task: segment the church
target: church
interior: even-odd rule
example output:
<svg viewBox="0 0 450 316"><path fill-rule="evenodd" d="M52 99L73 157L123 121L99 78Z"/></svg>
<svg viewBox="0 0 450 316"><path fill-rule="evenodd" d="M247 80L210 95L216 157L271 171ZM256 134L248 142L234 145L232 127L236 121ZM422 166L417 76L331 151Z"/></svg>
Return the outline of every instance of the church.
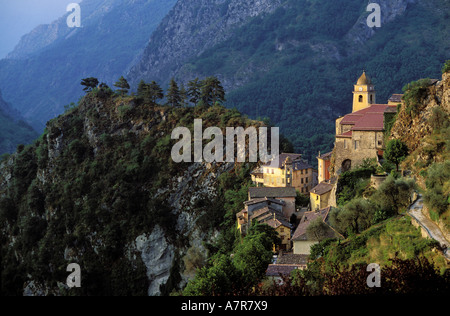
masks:
<svg viewBox="0 0 450 316"><path fill-rule="evenodd" d="M386 122L388 122L391 116L396 114L397 108L397 104L401 102L401 95L394 95L396 98L391 98L389 104L377 104L375 88L370 79L364 71L354 87L353 96L353 108L352 112L336 120L336 138L334 152L334 172L331 172L336 175L349 170L360 165L364 160L373 158L377 160L383 156L385 145L385 138ZM394 100L398 101L398 103L392 102Z"/></svg>

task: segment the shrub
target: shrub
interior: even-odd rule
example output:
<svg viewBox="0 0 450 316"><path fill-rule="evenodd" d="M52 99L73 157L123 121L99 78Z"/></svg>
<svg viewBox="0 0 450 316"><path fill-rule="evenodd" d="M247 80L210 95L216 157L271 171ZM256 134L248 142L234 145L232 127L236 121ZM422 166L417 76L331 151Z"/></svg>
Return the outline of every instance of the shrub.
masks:
<svg viewBox="0 0 450 316"><path fill-rule="evenodd" d="M407 114L413 117L419 113L421 108L420 106L423 99L427 93L427 89L430 84L430 78L422 79L414 81L404 86L403 90L405 93L403 97L406 106L405 111L406 109Z"/></svg>
<svg viewBox="0 0 450 316"><path fill-rule="evenodd" d="M442 69L442 72L443 74L447 72L450 72L450 60L447 60L444 65Z"/></svg>

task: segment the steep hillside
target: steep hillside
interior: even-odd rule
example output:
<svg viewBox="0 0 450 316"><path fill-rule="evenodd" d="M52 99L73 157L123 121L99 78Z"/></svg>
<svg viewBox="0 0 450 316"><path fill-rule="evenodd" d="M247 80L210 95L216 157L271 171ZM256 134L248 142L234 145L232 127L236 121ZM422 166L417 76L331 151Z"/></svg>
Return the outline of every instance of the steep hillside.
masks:
<svg viewBox="0 0 450 316"><path fill-rule="evenodd" d="M370 74L376 86L378 102L385 103L392 93L399 93L405 82L409 82L420 76L435 77L439 75L440 66L450 52L450 28L447 22L450 9L448 2L440 0L384 0L370 1L380 3L382 16L382 28L372 29L367 26L367 2L355 0L337 1L301 1L274 2L269 8L264 2L250 2L255 10L248 11L250 1L208 1L192 7L188 1L180 1L153 35L141 61L130 71L129 78L137 81L141 79L158 81L165 85L172 76L186 85L188 80L196 76L200 78L213 74L221 80L228 92L227 107L233 107L253 117L269 117L295 145L296 150L301 151L309 161L313 161L319 150L326 151L331 149L333 141L333 119L351 110L352 86L364 68Z"/></svg>
<svg viewBox="0 0 450 316"><path fill-rule="evenodd" d="M446 236L450 240L450 61L447 61L441 80L424 79L413 82L405 87L405 94L396 121L391 130L391 137L402 140L409 148L410 154L403 163L403 169L411 170L413 174L424 193L425 203L424 214L436 222Z"/></svg>
<svg viewBox="0 0 450 316"><path fill-rule="evenodd" d="M48 123L45 132L34 145L24 147L1 163L0 168L1 264L2 294L41 295L45 294L134 295L148 295L167 294L186 283L192 272L192 267L206 259L208 253L206 245L215 239L224 220L226 201L225 192L245 188L252 165L224 163L210 164L203 163L175 164L171 158L171 150L174 143L171 139L172 130L177 126L186 126L193 129L193 118L202 118L204 126L260 126L259 122L246 120L238 113L218 106L212 107L181 108L153 107L133 97L119 97L96 89L81 99L78 106ZM82 288L69 291L65 284L67 264L77 262L83 271Z"/></svg>
<svg viewBox="0 0 450 316"><path fill-rule="evenodd" d="M0 61L0 84L6 97L24 116L37 129L41 131L48 120L62 113L65 105L80 97L79 84L82 78L94 76L111 85L122 75L133 61L141 52L153 31L174 4L176 0L84 0L81 5L81 28L69 28L66 23L66 16L49 25L40 26L24 37L8 58Z"/></svg>
<svg viewBox="0 0 450 316"><path fill-rule="evenodd" d="M11 107L8 103L3 100L2 95L0 90L0 155L14 152L19 144L27 144L32 142L39 134L30 126L25 122L23 118L18 111Z"/></svg>

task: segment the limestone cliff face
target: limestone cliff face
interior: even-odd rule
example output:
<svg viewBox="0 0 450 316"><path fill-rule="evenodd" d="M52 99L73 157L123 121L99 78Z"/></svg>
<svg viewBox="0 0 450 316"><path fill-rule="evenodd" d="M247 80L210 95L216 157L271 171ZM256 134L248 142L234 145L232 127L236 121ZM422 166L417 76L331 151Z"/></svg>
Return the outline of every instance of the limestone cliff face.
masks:
<svg viewBox="0 0 450 316"><path fill-rule="evenodd" d="M199 55L207 49L232 36L232 29L244 25L250 18L273 11L282 4L282 0L259 0L255 1L229 0L200 0L194 1L180 0L162 22L151 38L139 62L129 71L129 77L136 83L140 80L155 80L159 82L167 82L185 63L188 59Z"/></svg>
<svg viewBox="0 0 450 316"><path fill-rule="evenodd" d="M422 149L427 146L426 138L431 135L433 131L432 120L432 116L434 108L439 108L446 113L450 115L450 73L447 72L442 75L442 80L432 80L433 84L428 87L426 95L420 102L418 114L412 117L405 110L405 103L402 101L402 107L398 115L398 117L391 131L391 137L403 140L408 146L411 152Z"/></svg>

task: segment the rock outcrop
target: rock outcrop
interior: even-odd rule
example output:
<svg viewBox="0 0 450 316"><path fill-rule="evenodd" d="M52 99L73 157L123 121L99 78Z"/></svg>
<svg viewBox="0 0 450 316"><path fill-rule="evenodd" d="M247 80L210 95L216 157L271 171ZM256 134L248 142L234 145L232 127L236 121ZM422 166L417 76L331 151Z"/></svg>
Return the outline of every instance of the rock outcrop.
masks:
<svg viewBox="0 0 450 316"><path fill-rule="evenodd" d="M0 199L3 255L2 266L18 277L19 283L10 286L24 295L64 295L72 291L65 286L65 266L74 262L80 264L82 271L81 293L95 295L99 293L126 293L155 295L166 294L183 286L194 275L183 264L190 249L194 249L205 259L208 255L205 244L213 243L218 234L218 224L224 220L213 216L223 216L223 193L219 179L224 173L233 173L238 166L233 163L208 163L176 164L171 161L171 147L170 134L180 120L190 125L191 116L208 114L218 120L229 111L221 107L199 109L193 108L152 108L139 102L133 97L98 97L91 93L83 98L78 106L48 123L46 133L33 145L25 147L0 164ZM99 277L104 286L99 288L94 280ZM242 118L244 125L258 123ZM218 124L204 120L204 124Z"/></svg>

